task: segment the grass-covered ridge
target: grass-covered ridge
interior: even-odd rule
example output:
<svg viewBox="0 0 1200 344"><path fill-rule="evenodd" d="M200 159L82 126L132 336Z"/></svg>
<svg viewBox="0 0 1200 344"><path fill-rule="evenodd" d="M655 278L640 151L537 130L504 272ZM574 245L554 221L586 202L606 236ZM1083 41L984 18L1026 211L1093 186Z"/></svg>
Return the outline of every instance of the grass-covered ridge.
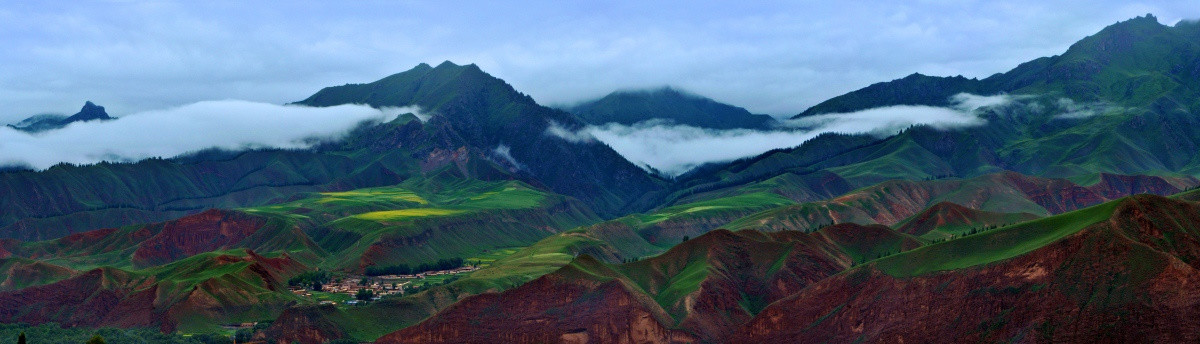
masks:
<svg viewBox="0 0 1200 344"><path fill-rule="evenodd" d="M439 259L472 257L494 249L525 246L555 232L597 221L594 214L574 199L541 191L519 181L500 181L492 182L442 177L416 178L394 186L332 193L319 193L284 204L245 209L249 213L273 218L302 227L328 255L318 265L328 269L358 269L363 266L430 263Z"/></svg>
<svg viewBox="0 0 1200 344"><path fill-rule="evenodd" d="M875 263L879 269L891 275L899 277L919 275L936 271L951 270L985 264L1010 258L1026 253L1073 234L1092 224L1106 220L1111 217L1113 211L1122 200L1116 200L1095 206L1063 214L1008 226L931 245L881 259Z"/></svg>

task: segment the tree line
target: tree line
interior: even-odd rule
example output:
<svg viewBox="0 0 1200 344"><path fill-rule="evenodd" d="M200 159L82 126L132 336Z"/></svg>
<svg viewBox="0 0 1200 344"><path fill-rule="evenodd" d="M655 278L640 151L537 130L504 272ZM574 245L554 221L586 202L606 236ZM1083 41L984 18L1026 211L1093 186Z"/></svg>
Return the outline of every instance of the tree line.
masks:
<svg viewBox="0 0 1200 344"><path fill-rule="evenodd" d="M288 285L291 287L306 287L312 290L318 291L322 291L322 285L328 283L331 279L330 274L326 271L318 270L303 273L288 280Z"/></svg>
<svg viewBox="0 0 1200 344"><path fill-rule="evenodd" d="M414 267L406 264L402 264L385 266L370 266L365 269L364 274L369 276L392 275L408 275L431 271L449 270L459 268L464 266L466 262L463 258L455 257L456 258L441 259L434 263L423 263Z"/></svg>

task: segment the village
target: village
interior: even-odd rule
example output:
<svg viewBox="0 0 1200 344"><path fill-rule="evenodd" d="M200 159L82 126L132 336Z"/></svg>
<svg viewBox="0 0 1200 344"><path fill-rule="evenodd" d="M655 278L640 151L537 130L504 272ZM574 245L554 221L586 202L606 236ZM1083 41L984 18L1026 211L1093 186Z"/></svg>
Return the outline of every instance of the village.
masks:
<svg viewBox="0 0 1200 344"><path fill-rule="evenodd" d="M365 302L378 300L386 296L419 292L430 286L446 283L464 274L478 270L479 266L464 266L456 268L443 270L428 271L412 274L395 274L374 276L358 275L348 275L332 279L320 285L320 287L302 285L290 287L291 292L298 296L318 299L320 304L337 305L355 305Z"/></svg>

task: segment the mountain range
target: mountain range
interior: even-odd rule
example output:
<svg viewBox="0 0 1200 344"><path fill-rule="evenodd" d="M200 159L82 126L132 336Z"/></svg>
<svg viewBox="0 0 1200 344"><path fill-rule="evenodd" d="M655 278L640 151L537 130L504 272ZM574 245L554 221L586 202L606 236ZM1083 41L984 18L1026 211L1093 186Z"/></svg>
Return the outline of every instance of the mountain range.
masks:
<svg viewBox="0 0 1200 344"><path fill-rule="evenodd" d="M1168 27L1149 14L1112 25L1072 45L1063 55L1040 58L983 79L913 75L836 96L784 121L673 88L620 92L562 109L548 108L472 64L427 64L371 82L323 88L295 105L318 107L358 104L409 111L391 121L358 126L344 138L300 150L203 151L172 158L0 172L0 310L0 323L55 324L76 328L150 328L196 342L192 334L218 334L271 343L321 343L340 340L386 343L593 342L682 343L767 342L965 342L1198 341L1200 240L1200 24L1186 20ZM779 130L783 121L803 123L898 107L955 112L978 119L968 126L919 125L888 133L824 133L801 144L734 161L707 164L670 179L639 167L599 140L565 138L557 131L578 131L590 126L676 124L711 130ZM403 283L402 291L352 304L349 296L310 286L322 277L335 285ZM75 121L113 120L90 101L77 116L25 120L14 128L31 132L53 130ZM386 280L378 271L412 271L421 265L437 273ZM450 261L467 262L458 270L432 268Z"/></svg>

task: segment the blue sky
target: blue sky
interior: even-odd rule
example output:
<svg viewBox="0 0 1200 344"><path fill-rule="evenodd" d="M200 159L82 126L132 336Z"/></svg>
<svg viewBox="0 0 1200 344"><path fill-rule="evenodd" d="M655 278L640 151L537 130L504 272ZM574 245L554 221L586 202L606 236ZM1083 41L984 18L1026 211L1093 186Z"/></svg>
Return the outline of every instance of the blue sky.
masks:
<svg viewBox="0 0 1200 344"><path fill-rule="evenodd" d="M563 104L600 96L616 89L673 85L763 114L792 115L824 99L877 82L898 78L911 73L981 77L1008 70L1023 61L1063 52L1071 43L1115 22L1151 12L1168 26L1182 19L1200 18L1200 7L1193 1L952 1L760 2L748 5L731 2L491 2L291 2L245 5L240 2L15 2L0 2L0 104L5 104L0 122L13 122L39 112L73 113L88 99L119 115L178 106L204 100L236 99L279 104L299 100L325 86L371 81L428 62L474 63L545 104Z"/></svg>

